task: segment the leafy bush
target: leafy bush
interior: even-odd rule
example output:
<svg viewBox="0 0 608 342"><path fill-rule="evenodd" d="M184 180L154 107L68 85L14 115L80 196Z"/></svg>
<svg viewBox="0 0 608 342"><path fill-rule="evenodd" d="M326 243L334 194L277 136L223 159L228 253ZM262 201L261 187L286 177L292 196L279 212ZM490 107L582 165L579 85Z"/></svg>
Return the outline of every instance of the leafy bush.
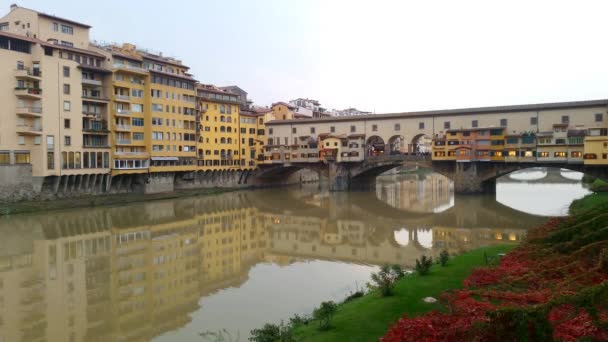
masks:
<svg viewBox="0 0 608 342"><path fill-rule="evenodd" d="M375 285L368 284L369 289L378 289L383 297L391 296L393 293L393 289L395 284L398 279L402 278L405 274L399 265L395 265L391 266L385 265L381 267L380 271L376 273L372 273L371 278Z"/></svg>
<svg viewBox="0 0 608 342"><path fill-rule="evenodd" d="M446 266L448 262L449 258L449 254L447 250L442 250L439 257L439 262L441 266Z"/></svg>
<svg viewBox="0 0 608 342"><path fill-rule="evenodd" d="M591 191L596 192L608 192L608 182L605 181L599 178L598 178L594 180L590 187Z"/></svg>
<svg viewBox="0 0 608 342"><path fill-rule="evenodd" d="M428 257L424 255L420 259L416 259L416 266L415 268L419 275L424 275L428 274L433 263L433 261L432 257Z"/></svg>
<svg viewBox="0 0 608 342"><path fill-rule="evenodd" d="M361 297L364 296L365 292L363 290L359 290L349 294L344 300L343 302L345 303Z"/></svg>
<svg viewBox="0 0 608 342"><path fill-rule="evenodd" d="M333 316L337 310L337 304L331 300L326 302L322 302L320 306L313 311L313 317L319 321L319 330L328 330L331 326L331 320Z"/></svg>
<svg viewBox="0 0 608 342"><path fill-rule="evenodd" d="M260 329L255 329L251 331L251 336L248 341L255 342L295 342L296 340L289 325L284 325L282 321L280 325L267 323Z"/></svg>
<svg viewBox="0 0 608 342"><path fill-rule="evenodd" d="M300 325L307 325L311 320L312 319L308 316L301 316L297 314L294 315L294 316L290 318L290 324L291 326Z"/></svg>

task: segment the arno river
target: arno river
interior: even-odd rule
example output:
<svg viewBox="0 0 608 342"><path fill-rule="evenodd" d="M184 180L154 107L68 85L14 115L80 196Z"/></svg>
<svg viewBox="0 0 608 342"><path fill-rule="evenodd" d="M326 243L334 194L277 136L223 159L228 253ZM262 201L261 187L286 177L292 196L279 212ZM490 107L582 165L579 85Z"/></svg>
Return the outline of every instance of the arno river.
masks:
<svg viewBox="0 0 608 342"><path fill-rule="evenodd" d="M384 176L379 178L376 189L368 192L328 193L315 184L286 188L227 193L222 195L143 203L119 207L98 208L14 216L0 218L0 341L204 341L198 333L227 329L234 340L246 341L250 330L269 322L284 320L296 313L307 314L322 300L341 300L348 292L364 286L377 265L395 262L409 267L422 254L433 255L444 249L457 253L481 246L500 243L518 243L526 234L526 230L544 221L546 216L566 214L571 201L588 193L579 181L580 174L557 170L549 171L539 169L506 177L499 182L496 195L454 196L449 180L436 174Z"/></svg>

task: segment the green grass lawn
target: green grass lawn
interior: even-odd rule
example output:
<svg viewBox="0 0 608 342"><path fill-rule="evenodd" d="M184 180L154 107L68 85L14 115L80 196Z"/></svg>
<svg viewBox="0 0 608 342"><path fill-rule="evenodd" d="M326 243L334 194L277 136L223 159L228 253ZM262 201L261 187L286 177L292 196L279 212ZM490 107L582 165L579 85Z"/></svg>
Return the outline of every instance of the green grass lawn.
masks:
<svg viewBox="0 0 608 342"><path fill-rule="evenodd" d="M489 256L494 256L500 253L504 253L515 247L514 245L499 245L479 249L454 257L445 268L434 264L429 275L425 276L412 275L400 281L396 286L394 296L382 298L377 292L369 293L362 297L340 305L332 321L332 329L322 332L317 329L319 323L314 321L305 326L295 327L295 336L300 341L376 341L385 334L389 326L405 314L412 315L418 315L434 309L441 310L440 304L428 304L421 300L428 296L438 298L441 293L447 290L460 288L463 281L475 267L485 266L484 251Z"/></svg>
<svg viewBox="0 0 608 342"><path fill-rule="evenodd" d="M599 205L603 204L608 203L608 192L597 192L599 193L594 193L586 196L580 199L573 201L570 206L569 211L571 215L580 213Z"/></svg>

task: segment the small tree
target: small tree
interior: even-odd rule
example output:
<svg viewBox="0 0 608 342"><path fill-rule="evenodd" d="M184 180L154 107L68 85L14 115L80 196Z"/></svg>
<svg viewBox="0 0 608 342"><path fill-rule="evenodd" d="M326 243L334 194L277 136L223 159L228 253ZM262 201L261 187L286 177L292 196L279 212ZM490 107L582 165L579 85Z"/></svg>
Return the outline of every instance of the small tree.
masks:
<svg viewBox="0 0 608 342"><path fill-rule="evenodd" d="M449 254L447 250L442 250L440 254L439 261L441 265L442 266L446 266L448 262L449 258Z"/></svg>
<svg viewBox="0 0 608 342"><path fill-rule="evenodd" d="M328 330L331 326L331 320L333 316L337 310L337 304L331 300L327 302L322 302L320 306L313 311L313 317L319 321L319 330Z"/></svg>
<svg viewBox="0 0 608 342"><path fill-rule="evenodd" d="M432 257L428 257L424 255L423 255L420 260L416 258L416 266L415 268L419 275L423 276L428 274L432 265L433 261Z"/></svg>
<svg viewBox="0 0 608 342"><path fill-rule="evenodd" d="M403 276L403 271L398 272L395 268L388 265L385 265L381 267L380 271L376 273L372 273L371 278L375 285L368 284L369 289L378 289L382 297L392 296L395 283L399 278Z"/></svg>

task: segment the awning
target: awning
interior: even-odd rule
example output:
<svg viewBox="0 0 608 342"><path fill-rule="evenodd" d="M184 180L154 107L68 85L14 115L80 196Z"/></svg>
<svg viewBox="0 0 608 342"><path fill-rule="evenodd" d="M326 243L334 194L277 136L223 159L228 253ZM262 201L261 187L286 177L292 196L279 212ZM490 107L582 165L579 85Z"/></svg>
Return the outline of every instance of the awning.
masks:
<svg viewBox="0 0 608 342"><path fill-rule="evenodd" d="M177 161L179 160L178 157L151 157L151 160L154 161Z"/></svg>

